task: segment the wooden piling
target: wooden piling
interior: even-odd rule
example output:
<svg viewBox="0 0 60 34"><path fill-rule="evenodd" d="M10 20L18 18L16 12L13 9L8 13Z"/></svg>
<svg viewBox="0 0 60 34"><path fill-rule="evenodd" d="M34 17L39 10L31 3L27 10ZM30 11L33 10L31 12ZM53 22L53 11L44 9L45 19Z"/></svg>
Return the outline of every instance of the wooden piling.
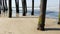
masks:
<svg viewBox="0 0 60 34"><path fill-rule="evenodd" d="M27 7L26 0L22 0L22 4L23 12L23 16L26 16L27 11Z"/></svg>
<svg viewBox="0 0 60 34"><path fill-rule="evenodd" d="M27 14L27 5L26 0L25 1L25 10Z"/></svg>
<svg viewBox="0 0 60 34"><path fill-rule="evenodd" d="M1 11L2 7L1 9L2 4L2 0L0 0L0 17L1 15Z"/></svg>
<svg viewBox="0 0 60 34"><path fill-rule="evenodd" d="M1 15L1 11L0 9L0 13Z"/></svg>
<svg viewBox="0 0 60 34"><path fill-rule="evenodd" d="M9 10L8 9L7 4L7 0L5 0L5 11Z"/></svg>
<svg viewBox="0 0 60 34"><path fill-rule="evenodd" d="M3 13L5 13L5 0L3 0Z"/></svg>
<svg viewBox="0 0 60 34"><path fill-rule="evenodd" d="M0 11L0 17L1 15L1 9Z"/></svg>
<svg viewBox="0 0 60 34"><path fill-rule="evenodd" d="M60 4L59 7L59 16L58 23L60 26Z"/></svg>
<svg viewBox="0 0 60 34"><path fill-rule="evenodd" d="M12 1L13 0L9 0L9 18L13 17L12 16L12 3L11 5Z"/></svg>
<svg viewBox="0 0 60 34"><path fill-rule="evenodd" d="M19 0L15 0L16 8L16 16L19 17Z"/></svg>
<svg viewBox="0 0 60 34"><path fill-rule="evenodd" d="M34 15L34 0L32 0L32 10L31 15Z"/></svg>
<svg viewBox="0 0 60 34"><path fill-rule="evenodd" d="M3 11L2 15L4 18L5 14L5 0L1 1L3 2Z"/></svg>
<svg viewBox="0 0 60 34"><path fill-rule="evenodd" d="M41 0L40 6L41 4L40 11L40 15L38 24L38 28L36 29L44 31L45 21L46 9L47 0Z"/></svg>
<svg viewBox="0 0 60 34"><path fill-rule="evenodd" d="M0 10L0 17L1 15L1 8Z"/></svg>
<svg viewBox="0 0 60 34"><path fill-rule="evenodd" d="M7 4L7 0L5 0L4 3L4 4L5 16L7 16L8 9Z"/></svg>

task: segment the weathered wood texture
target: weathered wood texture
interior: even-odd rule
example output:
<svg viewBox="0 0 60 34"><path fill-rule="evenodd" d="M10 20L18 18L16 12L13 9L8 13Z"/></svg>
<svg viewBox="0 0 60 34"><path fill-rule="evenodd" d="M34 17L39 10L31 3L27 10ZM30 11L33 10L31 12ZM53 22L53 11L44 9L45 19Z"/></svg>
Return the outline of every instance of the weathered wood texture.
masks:
<svg viewBox="0 0 60 34"><path fill-rule="evenodd" d="M40 13L41 13L39 18L38 27L37 29L40 30L44 30L45 22L45 21L46 9L47 0L41 0L40 7L41 5L40 9Z"/></svg>

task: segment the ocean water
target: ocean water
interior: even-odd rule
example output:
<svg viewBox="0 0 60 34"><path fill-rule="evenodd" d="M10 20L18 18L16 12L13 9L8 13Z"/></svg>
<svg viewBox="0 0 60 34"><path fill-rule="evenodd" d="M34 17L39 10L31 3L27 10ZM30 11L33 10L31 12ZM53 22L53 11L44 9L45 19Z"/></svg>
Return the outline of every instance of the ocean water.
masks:
<svg viewBox="0 0 60 34"><path fill-rule="evenodd" d="M53 18L57 19L58 17L59 12L58 11L46 10L46 17L49 18ZM34 16L39 16L40 14L40 9L38 8L34 8ZM27 8L27 16L31 16L32 9L31 8ZM12 12L12 16L15 17L16 17L16 8L11 8L13 9ZM22 8L19 8L19 16L22 16L23 10L22 12Z"/></svg>

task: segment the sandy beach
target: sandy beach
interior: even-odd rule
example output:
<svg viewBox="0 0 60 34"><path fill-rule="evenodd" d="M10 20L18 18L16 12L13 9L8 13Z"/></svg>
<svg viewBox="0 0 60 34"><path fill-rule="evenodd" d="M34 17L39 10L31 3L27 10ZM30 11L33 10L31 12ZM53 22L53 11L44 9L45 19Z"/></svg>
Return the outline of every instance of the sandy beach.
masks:
<svg viewBox="0 0 60 34"><path fill-rule="evenodd" d="M46 18L45 25L46 23L45 27L46 31L43 31L37 30L38 21L38 17L26 17L14 18L5 18L7 17L3 18L5 17L0 17L0 34L60 34L60 25L57 24L58 20L59 19L56 19Z"/></svg>

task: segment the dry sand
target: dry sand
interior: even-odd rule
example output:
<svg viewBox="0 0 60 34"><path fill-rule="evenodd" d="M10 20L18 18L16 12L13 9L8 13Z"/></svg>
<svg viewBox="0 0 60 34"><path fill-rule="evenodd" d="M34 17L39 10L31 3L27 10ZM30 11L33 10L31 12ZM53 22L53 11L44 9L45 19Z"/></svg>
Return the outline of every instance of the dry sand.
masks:
<svg viewBox="0 0 60 34"><path fill-rule="evenodd" d="M0 34L60 34L60 28L59 30L60 25L57 24L58 20L56 19L46 18L46 23L45 28L49 28L49 30L43 31L37 30L38 18L36 17L29 17L25 18L27 17L23 18L25 17L15 18L8 18L0 17Z"/></svg>

